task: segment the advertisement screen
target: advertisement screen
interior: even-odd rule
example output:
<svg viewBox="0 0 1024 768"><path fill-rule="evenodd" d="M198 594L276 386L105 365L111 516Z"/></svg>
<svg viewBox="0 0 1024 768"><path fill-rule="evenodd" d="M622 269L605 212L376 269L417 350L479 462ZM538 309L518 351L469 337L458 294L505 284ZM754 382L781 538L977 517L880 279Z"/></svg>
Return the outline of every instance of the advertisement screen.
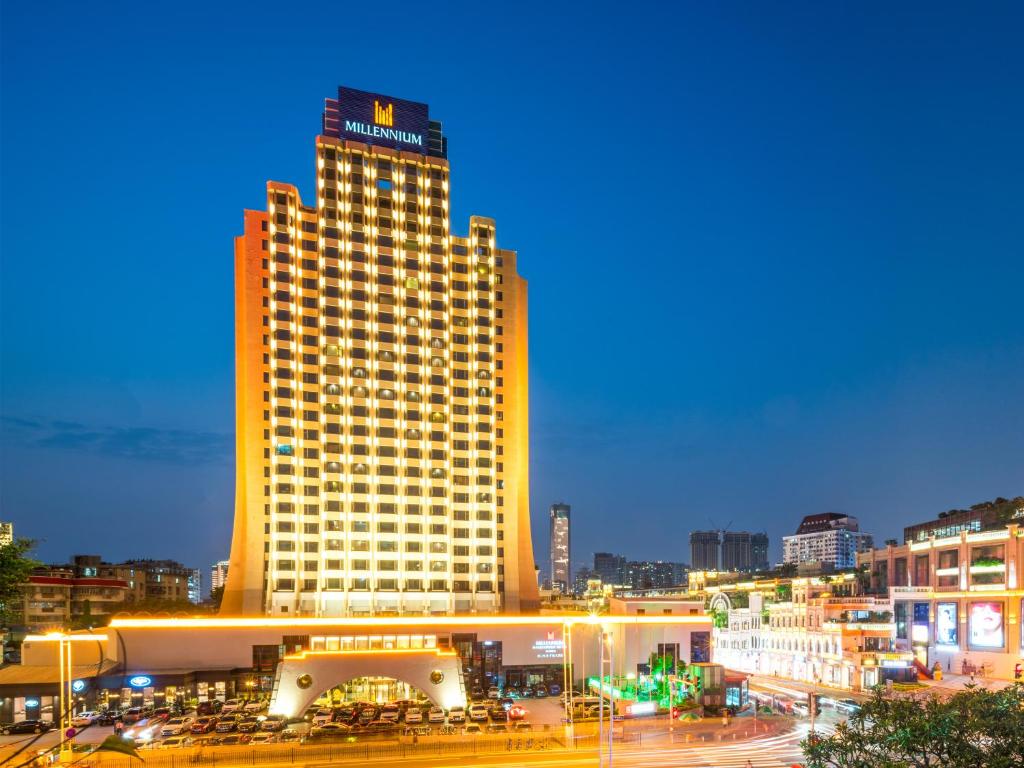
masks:
<svg viewBox="0 0 1024 768"><path fill-rule="evenodd" d="M936 645L958 646L957 603L939 603L936 607Z"/></svg>
<svg viewBox="0 0 1024 768"><path fill-rule="evenodd" d="M982 648L1002 648L1004 644L1003 611L1003 604L996 602L977 602L970 605L970 643L973 647Z"/></svg>

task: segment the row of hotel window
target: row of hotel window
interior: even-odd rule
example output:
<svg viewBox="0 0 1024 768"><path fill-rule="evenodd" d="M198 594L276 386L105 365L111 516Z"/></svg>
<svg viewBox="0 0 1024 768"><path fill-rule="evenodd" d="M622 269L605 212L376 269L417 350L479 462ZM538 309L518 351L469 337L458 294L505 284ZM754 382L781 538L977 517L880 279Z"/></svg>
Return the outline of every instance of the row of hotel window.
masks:
<svg viewBox="0 0 1024 768"><path fill-rule="evenodd" d="M424 550L424 542L407 539L404 543L404 551L408 553L419 553L427 551L432 554L447 554L450 548L454 555L466 557L470 556L470 547L466 545L450 545L448 541L429 541ZM377 539L375 549L379 552L399 552L399 541L391 539ZM293 552L298 550L298 543L292 539L277 539L275 545L276 552ZM349 550L355 552L371 552L371 541L361 539L348 541ZM328 551L342 551L346 548L344 540L329 538L323 542L323 550ZM315 553L320 551L320 542L305 540L302 544L302 551L306 553ZM493 529L482 528L477 530L475 538L479 540L488 540L494 537ZM419 524L407 524L405 534L420 535L424 532ZM494 550L488 545L480 545L477 549L477 556L491 556ZM378 533L398 533L396 525L390 524L392 529L378 530ZM316 534L316 530L303 532ZM325 527L325 532L335 529ZM470 536L458 536L463 540Z"/></svg>
<svg viewBox="0 0 1024 768"><path fill-rule="evenodd" d="M931 604L927 602L896 601L895 608L896 634L900 639L909 639L913 645L933 645L960 648L965 640L970 649L998 651L1007 648L1006 604L1002 601L981 600L965 602L962 606L959 602L934 602L934 638L932 632L930 616ZM1011 623L1024 613L1024 598L1018 606L1011 606ZM1024 648L1024 622L1018 627L1020 648ZM962 636L961 628L965 624L967 628L966 638ZM1014 607L1020 610L1016 617L1012 615ZM960 614L966 610L966 616Z"/></svg>
<svg viewBox="0 0 1024 768"><path fill-rule="evenodd" d="M457 562L450 564L446 561L430 561L429 568L424 568L424 561L407 561L400 567L397 560L378 560L374 563L364 559L354 559L349 561L348 571L376 571L391 572L400 570L404 572L422 572L426 570L438 573L470 574L472 564ZM345 570L344 561L333 561L337 567L327 567L319 560L303 561L302 570L308 572L315 572L321 569L328 570ZM296 560L281 559L276 561L276 567L278 571L296 571ZM472 570L481 574L489 574L495 572L495 567L492 563L482 562L477 564Z"/></svg>
<svg viewBox="0 0 1024 768"><path fill-rule="evenodd" d="M431 517L447 517L450 513L454 521L470 521L470 511L465 509L451 508L445 505L431 505L430 512ZM370 514L370 503L363 501L351 501L348 505L348 513L354 515ZM392 503L378 503L376 507L377 514L399 514L399 505ZM289 502L278 502L277 513L282 514L297 514L299 505ZM422 506L415 504L405 504L401 511L407 516L418 516L423 514ZM369 532L369 521L352 519L350 530L357 532ZM308 503L303 505L302 513L306 515L318 515L320 511L320 504ZM325 504L325 513L341 513L341 502L328 500ZM344 530L342 520L326 520L324 530ZM476 509L477 521L491 521L491 511L488 509ZM314 527L306 533L316 533L317 523L306 523L306 525ZM500 525L503 521L503 513L497 512L497 521Z"/></svg>
<svg viewBox="0 0 1024 768"><path fill-rule="evenodd" d="M455 580L450 583L446 580L432 580L406 579L400 591L398 579L377 579L375 583L369 578L360 577L348 579L329 577L322 580L322 586L318 586L319 582L315 579L303 580L299 581L301 591L312 592L319 589L327 591L370 591L372 587L375 591L436 592L494 592L493 582L489 580L473 582L466 580ZM297 581L291 578L280 578L275 580L275 591L295 591Z"/></svg>
<svg viewBox="0 0 1024 768"><path fill-rule="evenodd" d="M452 528L452 538L457 540L473 538L480 539L489 539L494 537L494 531L489 528L478 528L476 535L472 536L469 528ZM293 521L277 521L275 528L277 533L298 533ZM329 539L324 542L324 549L343 551L345 542L339 539ZM398 534L397 523L378 523L378 533ZM427 532L431 535L447 536L447 526L442 524L429 525ZM378 551L397 551L397 542L392 540L380 540L378 544ZM406 541L406 552L422 551L422 543L417 541ZM369 542L350 542L350 548L356 551L369 551ZM324 531L340 530L341 521L325 521ZM306 523L302 533L309 534L317 534L316 523ZM477 547L477 555L491 555L491 547ZM436 552L445 552L447 546L446 542L436 542L440 547L430 550ZM412 535L423 533L422 531L406 532ZM326 523L330 523L340 528L327 527ZM366 521L353 521L353 529L358 523ZM464 555L468 555L468 547ZM457 544L454 549L459 549Z"/></svg>
<svg viewBox="0 0 1024 768"><path fill-rule="evenodd" d="M404 458L420 460L443 461L449 457L449 447L432 448L428 451L415 446L408 445L401 449L401 454ZM492 440L482 439L473 442L474 448L470 447L472 441L454 440L450 450L468 452L475 450L489 453L496 449ZM291 466L284 460L297 456L292 443L280 443L275 448L275 454L283 459L278 466ZM372 448L374 456L388 458L396 458L399 454L398 447L391 445L378 445ZM370 456L371 446L363 442L350 445L350 451L353 455ZM319 448L302 448L302 459L318 459L320 455ZM456 468L469 467L470 458L458 457L453 459L453 464ZM491 459L487 457L478 457L476 467L491 467ZM340 464L336 468L333 461L325 464L324 471L340 471ZM497 445L497 456L503 455L503 446ZM270 458L270 448L264 450L264 458ZM502 467L499 461L499 472Z"/></svg>

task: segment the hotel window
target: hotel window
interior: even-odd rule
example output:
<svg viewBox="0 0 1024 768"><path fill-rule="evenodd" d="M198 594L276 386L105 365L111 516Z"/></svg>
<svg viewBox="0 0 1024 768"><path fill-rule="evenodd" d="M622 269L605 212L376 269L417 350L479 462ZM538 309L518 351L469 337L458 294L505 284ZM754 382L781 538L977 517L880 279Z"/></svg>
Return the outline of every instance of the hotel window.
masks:
<svg viewBox="0 0 1024 768"><path fill-rule="evenodd" d="M914 577L913 586L929 586L929 569L930 559L928 554L923 555L917 555L914 560Z"/></svg>

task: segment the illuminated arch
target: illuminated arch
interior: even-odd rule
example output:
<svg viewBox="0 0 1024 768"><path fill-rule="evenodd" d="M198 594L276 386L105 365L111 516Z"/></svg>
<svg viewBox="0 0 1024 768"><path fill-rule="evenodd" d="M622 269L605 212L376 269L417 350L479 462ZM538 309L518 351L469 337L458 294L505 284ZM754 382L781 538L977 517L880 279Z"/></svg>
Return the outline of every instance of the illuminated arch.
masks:
<svg viewBox="0 0 1024 768"><path fill-rule="evenodd" d="M325 691L343 682L362 677L379 677L395 679L417 688L434 704L449 709L453 706L464 706L466 702L460 660L455 652L436 649L402 650L345 651L308 651L285 657L278 667L275 689L269 708L269 713L298 718Z"/></svg>

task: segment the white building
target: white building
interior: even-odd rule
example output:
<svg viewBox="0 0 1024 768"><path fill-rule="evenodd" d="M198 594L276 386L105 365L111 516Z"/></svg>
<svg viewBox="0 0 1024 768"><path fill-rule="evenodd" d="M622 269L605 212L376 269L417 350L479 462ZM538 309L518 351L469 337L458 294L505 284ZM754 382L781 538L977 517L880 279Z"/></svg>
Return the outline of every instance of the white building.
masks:
<svg viewBox="0 0 1024 768"><path fill-rule="evenodd" d="M211 581L210 579L211 591L225 585L228 571L229 564L229 560L223 560L214 564L211 568Z"/></svg>
<svg viewBox="0 0 1024 768"><path fill-rule="evenodd" d="M872 535L860 532L857 518L836 513L805 516L794 535L783 537L783 562L797 564L814 562L840 570L856 567L858 553L869 551L874 547Z"/></svg>
<svg viewBox="0 0 1024 768"><path fill-rule="evenodd" d="M726 592L717 593L709 605L720 618L714 631L714 661L732 670L772 676L848 690L866 690L888 679L903 680L913 677L913 656L909 653L897 651L891 601L885 598L836 594L849 590L853 575L836 576L836 582L819 579L794 579L790 587L772 594L752 590L747 594L746 605L738 606Z"/></svg>

